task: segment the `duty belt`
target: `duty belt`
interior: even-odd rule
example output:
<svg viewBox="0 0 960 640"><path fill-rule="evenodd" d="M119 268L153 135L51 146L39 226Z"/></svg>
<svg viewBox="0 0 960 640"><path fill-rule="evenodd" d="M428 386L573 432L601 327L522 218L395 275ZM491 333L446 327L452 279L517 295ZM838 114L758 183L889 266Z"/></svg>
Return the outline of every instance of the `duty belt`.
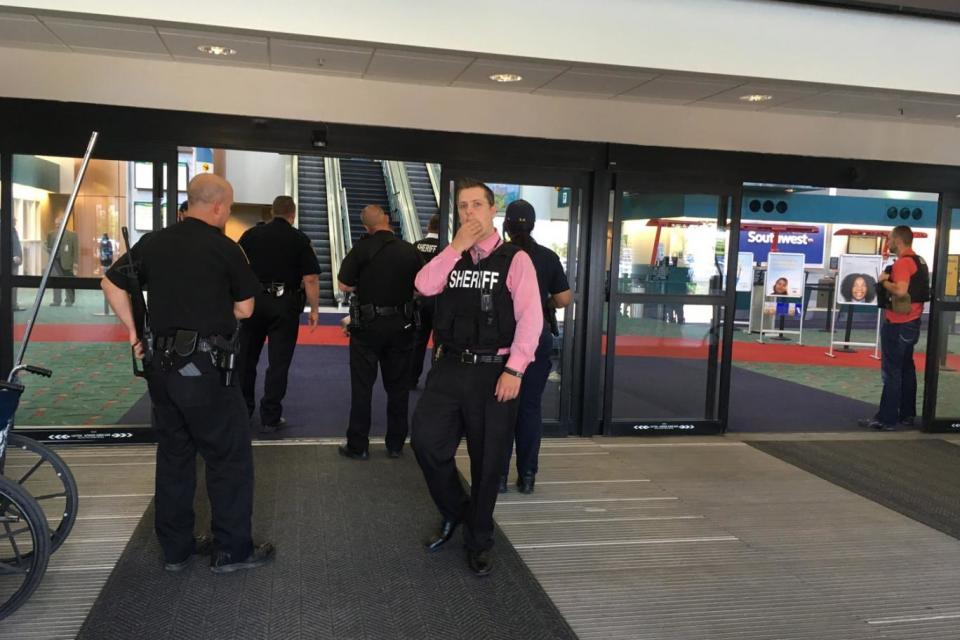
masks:
<svg viewBox="0 0 960 640"><path fill-rule="evenodd" d="M262 282L264 292L275 297L282 297L287 289L285 282Z"/></svg>
<svg viewBox="0 0 960 640"><path fill-rule="evenodd" d="M462 364L500 364L505 363L508 358L509 354L482 353L475 353L468 350L457 350L445 345L439 345L436 350L436 358L441 358L445 357L454 359L458 361Z"/></svg>
<svg viewBox="0 0 960 640"><path fill-rule="evenodd" d="M175 336L160 336L155 339L155 349L158 351L172 351L175 344ZM211 353L216 348L213 342L209 338L198 337L193 352Z"/></svg>
<svg viewBox="0 0 960 640"><path fill-rule="evenodd" d="M391 316L404 314L406 305L402 304L403 305L387 306L374 306L374 311L377 316Z"/></svg>

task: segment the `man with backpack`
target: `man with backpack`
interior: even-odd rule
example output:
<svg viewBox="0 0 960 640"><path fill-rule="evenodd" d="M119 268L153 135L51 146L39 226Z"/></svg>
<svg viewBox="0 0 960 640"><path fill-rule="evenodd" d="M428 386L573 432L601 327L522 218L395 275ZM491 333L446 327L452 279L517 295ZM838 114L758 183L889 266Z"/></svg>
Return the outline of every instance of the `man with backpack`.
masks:
<svg viewBox="0 0 960 640"><path fill-rule="evenodd" d="M883 388L879 409L873 418L860 420L861 426L884 431L894 431L897 425L914 426L917 417L916 412L917 378L913 356L920 334L923 304L930 299L929 269L925 261L912 250L913 232L909 226L896 226L888 236L889 252L899 257L891 268L881 273L877 284L878 302L883 309L884 318L881 330L882 372Z"/></svg>

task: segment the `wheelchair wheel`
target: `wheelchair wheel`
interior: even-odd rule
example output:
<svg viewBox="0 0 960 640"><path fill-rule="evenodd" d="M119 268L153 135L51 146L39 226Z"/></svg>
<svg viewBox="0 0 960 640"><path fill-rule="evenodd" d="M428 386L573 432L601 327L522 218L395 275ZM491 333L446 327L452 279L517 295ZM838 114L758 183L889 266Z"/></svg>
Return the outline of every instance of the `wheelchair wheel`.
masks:
<svg viewBox="0 0 960 640"><path fill-rule="evenodd" d="M46 519L38 503L16 483L0 475L0 621L10 615L26 601L42 581L49 560L51 539Z"/></svg>
<svg viewBox="0 0 960 640"><path fill-rule="evenodd" d="M6 459L2 472L7 478L18 484L35 499L46 516L51 536L50 554L54 552L63 544L73 527L77 516L79 497L75 479L67 465L60 456L48 447L30 438L12 431L8 436Z"/></svg>

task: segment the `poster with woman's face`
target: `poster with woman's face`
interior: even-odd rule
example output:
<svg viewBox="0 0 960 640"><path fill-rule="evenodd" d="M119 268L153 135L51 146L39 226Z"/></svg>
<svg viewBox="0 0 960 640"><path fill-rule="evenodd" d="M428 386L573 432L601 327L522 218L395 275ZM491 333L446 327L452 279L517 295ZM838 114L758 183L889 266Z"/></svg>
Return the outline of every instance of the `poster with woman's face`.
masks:
<svg viewBox="0 0 960 640"><path fill-rule="evenodd" d="M837 304L859 304L868 305L875 304L876 298L876 285L882 266L882 257L878 255L866 255L844 254L839 257L837 284Z"/></svg>
<svg viewBox="0 0 960 640"><path fill-rule="evenodd" d="M802 297L805 284L805 277L804 266L805 258L804 254L775 252L769 254L765 279L764 292L767 297L787 297L798 298Z"/></svg>

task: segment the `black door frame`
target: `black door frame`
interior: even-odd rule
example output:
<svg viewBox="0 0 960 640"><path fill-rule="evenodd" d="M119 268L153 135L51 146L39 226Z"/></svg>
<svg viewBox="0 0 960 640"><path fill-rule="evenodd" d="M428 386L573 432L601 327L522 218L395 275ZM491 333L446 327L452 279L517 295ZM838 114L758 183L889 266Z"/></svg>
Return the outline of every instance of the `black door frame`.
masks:
<svg viewBox="0 0 960 640"><path fill-rule="evenodd" d="M568 247L575 247L575 254L568 251L566 270L573 294L573 303L564 310L564 338L561 356L561 368L569 382L560 396L560 411L558 420L544 420L544 434L550 436L582 435L582 406L584 373L583 369L586 327L583 316L586 288L580 265L587 265L589 247L585 235L589 224L587 207L590 201L592 180L590 172L530 168L510 169L499 167L441 165L440 240L444 247L450 234L450 220L457 226L457 219L451 210L452 198L449 186L459 178L473 178L484 182L553 187L560 186L573 188L574 192L571 202L571 212L568 231ZM567 332L568 327L572 327L572 333Z"/></svg>
<svg viewBox="0 0 960 640"><path fill-rule="evenodd" d="M960 210L960 191L946 191L940 194L936 228L937 238L933 268L932 299L930 303L926 357L926 364L924 374L923 419L926 431L944 433L960 433L960 416L939 416L936 411L941 365L940 361L941 351L947 352L949 338L944 321L945 314L960 312L960 298L953 297L949 300L945 294L947 267L949 251L949 236L952 229L952 210Z"/></svg>
<svg viewBox="0 0 960 640"><path fill-rule="evenodd" d="M155 145L134 143L122 144L112 143L100 147L99 142L90 159L132 162L151 162L153 187L153 228L159 230L175 218L178 192L177 151L175 145ZM0 246L4 255L0 256L4 268L0 270L0 291L7 292L14 288L36 289L42 281L42 276L26 275L13 275L10 256L6 255L6 248L11 246L12 234L12 188L5 188L13 182L12 171L15 157L39 155L77 159L84 148L71 142L60 140L28 145L14 143L0 147L0 183L4 187L0 196L0 211L11 213L0 216ZM154 437L148 425L103 425L98 428L81 429L45 428L25 428L31 437L38 440L55 440L59 442L153 442ZM12 296L4 295L0 297L0 351L0 379L5 379L14 363L14 324ZM100 290L100 277L51 277L48 281L48 287ZM162 203L165 195L168 204L166 222L163 217ZM165 194L163 187L165 167L167 171L167 188ZM38 365L49 364L34 362Z"/></svg>
<svg viewBox="0 0 960 640"><path fill-rule="evenodd" d="M726 431L728 419L736 276L736 260L739 250L739 233L741 213L742 183L689 173L654 172L636 173L621 172L617 174L614 196L610 251L610 266L607 278L605 303L607 310L606 331L607 339L602 394L602 430L605 435L635 435L716 434ZM621 303L640 303L660 304L700 304L714 307L714 319L710 335L706 397L706 416L702 419L646 419L642 416L632 419L618 419L613 416L613 384L615 369L616 329L617 309ZM674 193L718 196L717 230L727 229L726 260L722 291L703 295L629 293L620 293L614 274L620 259L620 241L623 225L622 200L627 191L634 193Z"/></svg>

